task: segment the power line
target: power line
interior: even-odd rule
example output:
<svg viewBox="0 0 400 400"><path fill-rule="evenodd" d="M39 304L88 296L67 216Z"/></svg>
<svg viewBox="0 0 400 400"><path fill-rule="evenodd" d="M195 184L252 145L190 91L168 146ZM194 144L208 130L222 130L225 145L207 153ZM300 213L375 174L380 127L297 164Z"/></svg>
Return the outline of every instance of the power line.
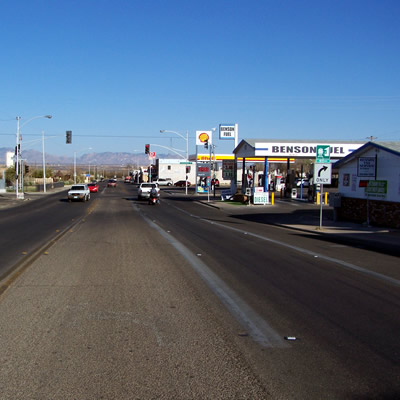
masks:
<svg viewBox="0 0 400 400"><path fill-rule="evenodd" d="M176 137L160 136L139 135L95 135L75 134L74 132L74 137L86 137L107 138L146 138L167 139L174 138ZM15 133L11 134L7 133L0 133L0 136L15 136ZM25 132L24 136L41 136L41 134L26 134ZM59 136L61 137L65 137L65 133Z"/></svg>

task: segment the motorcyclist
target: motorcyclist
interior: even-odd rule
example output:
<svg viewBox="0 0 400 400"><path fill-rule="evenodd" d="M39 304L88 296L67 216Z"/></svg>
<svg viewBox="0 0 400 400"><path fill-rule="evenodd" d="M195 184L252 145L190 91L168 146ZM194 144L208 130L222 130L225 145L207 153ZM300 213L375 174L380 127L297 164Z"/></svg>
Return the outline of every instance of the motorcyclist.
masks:
<svg viewBox="0 0 400 400"><path fill-rule="evenodd" d="M154 185L151 190L150 193L150 200L156 199L157 202L159 202L159 193L156 186Z"/></svg>

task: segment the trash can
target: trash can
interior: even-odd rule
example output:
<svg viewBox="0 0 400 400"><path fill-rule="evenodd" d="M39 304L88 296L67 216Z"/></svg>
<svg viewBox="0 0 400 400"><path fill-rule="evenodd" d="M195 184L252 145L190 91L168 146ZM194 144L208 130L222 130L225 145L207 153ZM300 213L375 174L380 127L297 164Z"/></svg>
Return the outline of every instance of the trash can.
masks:
<svg viewBox="0 0 400 400"><path fill-rule="evenodd" d="M334 193L332 197L332 192L329 197L329 204L332 208L333 206L333 220L336 221L339 219L338 214L340 210L339 209L341 206L342 194L340 193Z"/></svg>
<svg viewBox="0 0 400 400"><path fill-rule="evenodd" d="M296 199L297 197L297 190L296 188L292 188L291 193L291 197L292 199Z"/></svg>

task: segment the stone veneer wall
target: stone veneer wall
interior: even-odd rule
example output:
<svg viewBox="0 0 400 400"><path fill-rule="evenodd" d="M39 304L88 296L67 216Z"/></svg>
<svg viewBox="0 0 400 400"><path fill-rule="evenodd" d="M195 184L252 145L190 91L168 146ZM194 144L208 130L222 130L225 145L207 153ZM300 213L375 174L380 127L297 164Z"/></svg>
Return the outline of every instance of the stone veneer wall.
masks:
<svg viewBox="0 0 400 400"><path fill-rule="evenodd" d="M391 202L376 200L369 200L368 203L369 221L370 225L394 228L400 229L400 202ZM368 221L367 214L367 200L363 199L346 197L341 197L341 207L337 208L337 216L338 220L355 222L360 223L364 223Z"/></svg>

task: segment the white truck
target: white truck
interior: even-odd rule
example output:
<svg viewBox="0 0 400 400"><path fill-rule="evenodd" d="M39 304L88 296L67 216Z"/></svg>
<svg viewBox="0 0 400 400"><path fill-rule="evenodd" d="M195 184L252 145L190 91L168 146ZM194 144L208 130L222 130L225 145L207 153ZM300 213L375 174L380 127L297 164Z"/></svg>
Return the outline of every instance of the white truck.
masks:
<svg viewBox="0 0 400 400"><path fill-rule="evenodd" d="M75 184L77 185L72 185L71 189L68 192L68 201L70 202L75 200L84 201L88 201L90 198L90 191L87 185L85 184Z"/></svg>
<svg viewBox="0 0 400 400"><path fill-rule="evenodd" d="M138 200L140 200L144 198L148 199L150 197L150 193L153 187L155 187L157 190L159 194L161 192L157 183L141 183L138 189Z"/></svg>

